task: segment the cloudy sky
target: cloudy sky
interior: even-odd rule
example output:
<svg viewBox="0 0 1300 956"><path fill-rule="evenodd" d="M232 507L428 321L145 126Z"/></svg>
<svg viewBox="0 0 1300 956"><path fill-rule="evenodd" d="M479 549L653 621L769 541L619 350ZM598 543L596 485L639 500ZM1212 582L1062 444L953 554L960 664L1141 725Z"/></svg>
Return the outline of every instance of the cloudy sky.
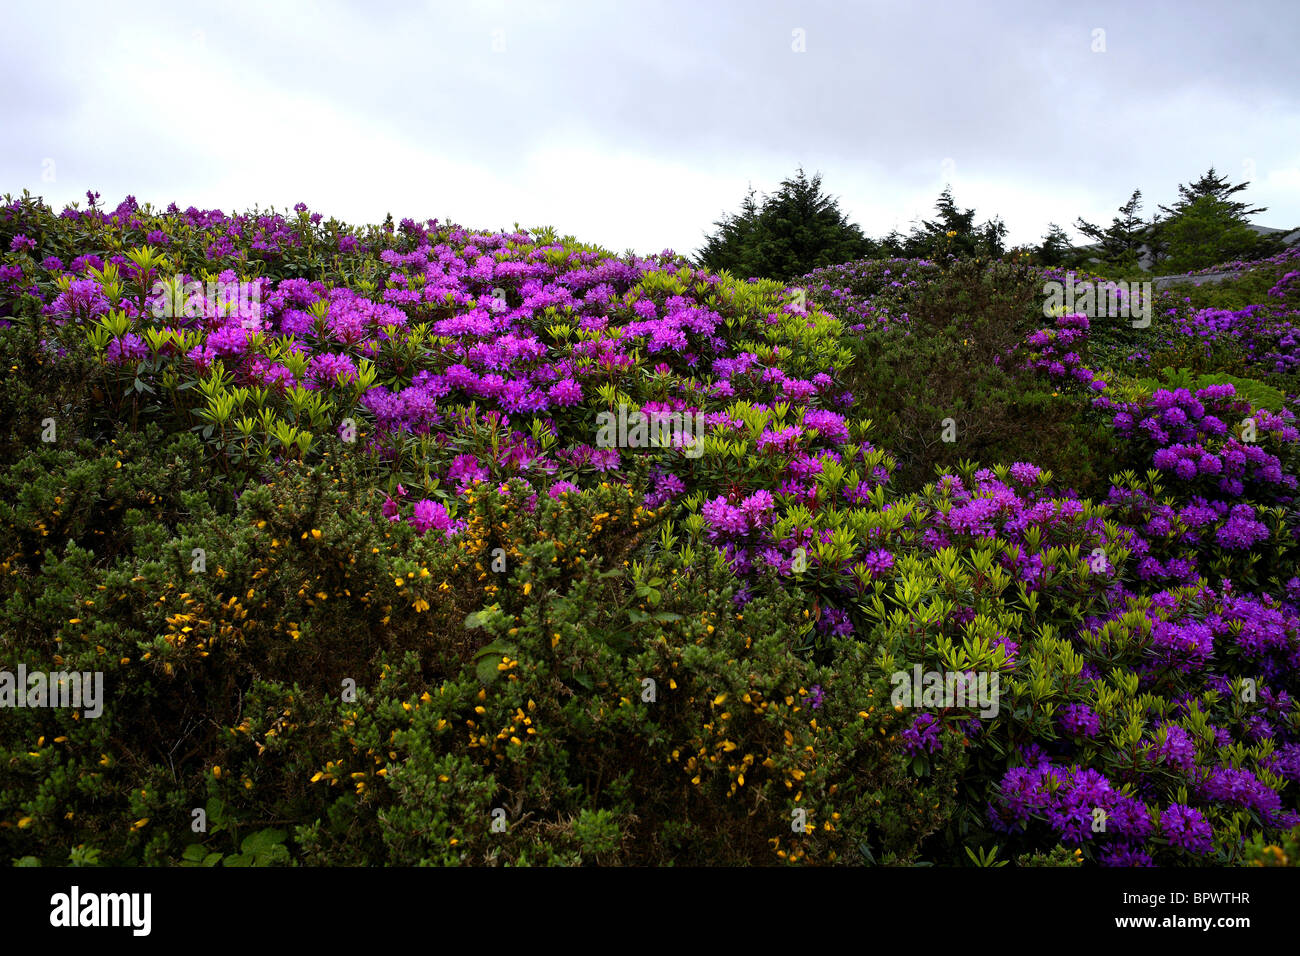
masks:
<svg viewBox="0 0 1300 956"><path fill-rule="evenodd" d="M769 193L798 167L817 173L851 219L873 237L928 216L944 183L981 220L1000 213L1013 243L1037 241L1051 220L1068 227L1079 216L1106 224L1135 187L1142 189L1148 215L1212 165L1235 182L1252 181L1245 198L1268 208L1257 224L1300 227L1300 82L1294 58L1300 11L1294 0L1207 2L855 2L660 0L645 3L530 0L316 3L287 0L116 4L44 2L0 7L0 193L30 191L61 207L93 188L114 204L129 192L142 202L235 210L297 203L354 222L436 217L488 229L547 225L615 250L695 252L715 218L738 207L748 185Z"/></svg>

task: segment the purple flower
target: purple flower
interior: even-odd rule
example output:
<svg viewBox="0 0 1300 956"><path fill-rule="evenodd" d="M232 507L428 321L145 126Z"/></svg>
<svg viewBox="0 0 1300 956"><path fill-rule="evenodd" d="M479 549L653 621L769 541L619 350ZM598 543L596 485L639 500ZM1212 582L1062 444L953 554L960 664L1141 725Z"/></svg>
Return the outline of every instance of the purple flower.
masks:
<svg viewBox="0 0 1300 956"><path fill-rule="evenodd" d="M1101 865L1108 867L1154 867L1154 862L1151 856L1138 846L1118 845L1105 849L1100 853L1098 858Z"/></svg>
<svg viewBox="0 0 1300 956"><path fill-rule="evenodd" d="M1208 772L1198 791L1204 799L1229 803L1255 810L1266 816L1281 810L1281 799L1278 794L1247 770L1228 767L1212 767Z"/></svg>
<svg viewBox="0 0 1300 956"><path fill-rule="evenodd" d="M148 355L148 348L142 339L134 333L127 332L123 337L114 339L107 347L105 351L105 357L108 362L115 363L124 363L141 360Z"/></svg>
<svg viewBox="0 0 1300 956"><path fill-rule="evenodd" d="M409 523L421 535L432 529L443 531L445 536L450 538L464 526L465 522L453 522L448 513L444 504L425 499L416 503Z"/></svg>
<svg viewBox="0 0 1300 956"><path fill-rule="evenodd" d="M1210 825L1199 810L1180 804L1173 804L1161 814L1160 825L1161 832L1171 845L1180 847L1192 853L1203 855L1211 853L1213 849L1213 835Z"/></svg>
<svg viewBox="0 0 1300 956"><path fill-rule="evenodd" d="M725 497L719 496L711 501L705 502L701 510L702 514L710 528L711 535L727 535L738 536L746 534L750 528L745 513L739 508L729 503Z"/></svg>
<svg viewBox="0 0 1300 956"><path fill-rule="evenodd" d="M464 454L456 457L448 471L448 480L456 483L458 493L462 493L471 486L473 482L487 479L489 475L488 469L482 466L475 455Z"/></svg>
<svg viewBox="0 0 1300 956"><path fill-rule="evenodd" d="M894 557L888 550L878 549L870 552L863 558L863 563L874 577L878 577L894 567Z"/></svg>
<svg viewBox="0 0 1300 956"><path fill-rule="evenodd" d="M1058 721L1063 732L1071 736L1093 737L1099 733L1101 728L1101 719L1089 706L1082 704L1068 704L1058 710Z"/></svg>
<svg viewBox="0 0 1300 956"><path fill-rule="evenodd" d="M55 315L72 317L76 320L85 322L109 311L109 303L98 282L92 279L72 280L67 290L60 293L51 304L51 310Z"/></svg>
<svg viewBox="0 0 1300 956"><path fill-rule="evenodd" d="M933 714L923 713L916 717L911 727L902 731L901 735L904 751L909 754L936 753L942 749L941 733L942 725Z"/></svg>
<svg viewBox="0 0 1300 956"><path fill-rule="evenodd" d="M561 480L553 483L549 489L548 493L551 498L557 498L561 495L567 492L572 492L576 493L580 491L579 487L575 484L566 480Z"/></svg>
<svg viewBox="0 0 1300 956"><path fill-rule="evenodd" d="M578 383L568 377L557 382L550 387L547 394L551 400L556 406L563 407L572 406L582 400L582 389Z"/></svg>
<svg viewBox="0 0 1300 956"><path fill-rule="evenodd" d="M618 470L620 463L619 449L614 448L608 449L596 449L591 452L590 463L592 467L598 471L604 472Z"/></svg>
<svg viewBox="0 0 1300 956"><path fill-rule="evenodd" d="M348 355L329 353L319 353L310 360L305 374L306 384L313 388L330 388L346 382L355 381L357 377L356 365Z"/></svg>
<svg viewBox="0 0 1300 956"><path fill-rule="evenodd" d="M853 633L853 626L848 614L845 610L831 607L825 607L822 612L821 617L817 623L818 630L834 636L847 637Z"/></svg>
<svg viewBox="0 0 1300 956"><path fill-rule="evenodd" d="M1163 758L1169 764L1183 770L1190 770L1195 766L1196 750L1195 744L1186 730L1177 724L1166 724L1163 728L1166 734L1165 743L1155 751L1156 755Z"/></svg>
<svg viewBox="0 0 1300 956"><path fill-rule="evenodd" d="M1012 478L1019 484L1028 486L1036 483L1041 472L1038 466L1029 463L1017 462L1010 467L1009 471Z"/></svg>

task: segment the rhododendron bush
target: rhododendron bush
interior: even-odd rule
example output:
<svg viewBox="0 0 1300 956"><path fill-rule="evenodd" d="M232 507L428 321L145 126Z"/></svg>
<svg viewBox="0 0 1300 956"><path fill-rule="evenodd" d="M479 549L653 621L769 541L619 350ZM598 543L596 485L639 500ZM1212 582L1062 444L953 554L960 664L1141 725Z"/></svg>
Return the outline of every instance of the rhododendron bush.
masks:
<svg viewBox="0 0 1300 956"><path fill-rule="evenodd" d="M2 667L105 673L104 717L39 705L10 711L0 731L0 840L11 861L145 863L902 863L1138 866L1239 864L1284 858L1300 827L1300 545L1295 251L1241 270L1265 300L1230 309L1166 291L1148 329L1082 314L1046 315L1040 288L1057 274L1018 265L890 260L823 268L795 285L706 273L675 253L621 257L548 230L487 233L427 219L357 229L306 210L242 214L97 202L56 212L28 197L0 206L0 345L7 368L0 508ZM947 691L898 693L908 674L938 674ZM194 807L216 823L206 832L189 827Z"/></svg>

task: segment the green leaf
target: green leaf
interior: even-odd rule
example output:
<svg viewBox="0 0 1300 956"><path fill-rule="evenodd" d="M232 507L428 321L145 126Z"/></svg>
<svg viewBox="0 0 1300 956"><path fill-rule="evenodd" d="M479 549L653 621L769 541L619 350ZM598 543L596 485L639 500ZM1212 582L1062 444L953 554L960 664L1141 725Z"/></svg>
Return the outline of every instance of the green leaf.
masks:
<svg viewBox="0 0 1300 956"><path fill-rule="evenodd" d="M218 797L214 796L209 799L205 806L205 810L209 827L209 832L216 832L224 827L226 819L225 813L226 809L223 801Z"/></svg>
<svg viewBox="0 0 1300 956"><path fill-rule="evenodd" d="M491 684L497 680L501 672L497 669L499 662L498 657L484 657L478 661L476 668L476 673L479 680L485 684Z"/></svg>
<svg viewBox="0 0 1300 956"><path fill-rule="evenodd" d="M287 831L276 829L262 829L248 836L241 842L241 854L259 854L268 852L275 846L283 842L287 836Z"/></svg>
<svg viewBox="0 0 1300 956"><path fill-rule="evenodd" d="M495 640L483 646L473 654L473 659L478 660L485 657L492 657L494 665L496 662L495 658L513 653L515 649L512 643L502 640Z"/></svg>

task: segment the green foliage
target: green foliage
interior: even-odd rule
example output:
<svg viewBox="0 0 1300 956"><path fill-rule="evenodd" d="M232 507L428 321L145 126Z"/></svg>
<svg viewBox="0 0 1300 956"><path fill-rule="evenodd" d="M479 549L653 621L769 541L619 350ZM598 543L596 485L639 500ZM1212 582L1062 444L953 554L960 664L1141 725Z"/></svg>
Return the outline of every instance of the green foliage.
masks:
<svg viewBox="0 0 1300 956"><path fill-rule="evenodd" d="M1244 854L1246 865L1262 867L1300 867L1300 824L1290 830L1280 835L1279 839L1270 842L1262 833L1255 833L1246 844Z"/></svg>
<svg viewBox="0 0 1300 956"><path fill-rule="evenodd" d="M456 454L498 464L512 431L499 413L447 402L455 440L397 430L379 442L363 414L353 443L331 435L378 376L393 390L448 365L428 324L456 313L454 304L414 303L408 332L381 338L358 379L283 390L238 383L219 363L197 375L178 359L198 333L163 329L141 307L150 270L238 268L242 274L314 278L376 294L384 283L373 260L336 252L341 235L406 252L387 230L297 221L287 255L213 252L203 232L142 210L143 227L170 230L165 253L129 230L79 235L25 201L5 224L65 257L115 241L131 266L97 271L110 310L82 325L48 326L33 295L4 293L0 356L14 373L0 383L0 535L0 655L7 667L102 674L108 692L102 716L64 708L7 710L0 734L0 852L17 865L729 865L825 863L1076 866L1097 856L1064 848L1036 819L1023 832L995 830L987 813L998 781L1032 740L1163 804L1187 801L1170 769L1152 757L1174 721L1196 742L1198 766L1232 764L1282 790L1261 718L1294 729L1300 711L1208 690L1196 674L1151 669L1152 634L1162 623L1225 621L1234 600L1197 583L1151 597L1136 563L1184 558L1195 515L1151 518L1213 492L1212 476L1178 483L1150 469L1151 447L1116 442L1083 388L1024 371L1027 334L1042 329L1042 273L1021 264L973 261L1002 241L997 222L980 229L943 194L939 218L917 233L943 262L855 261L807 276L810 304L776 277L747 283L670 260L615 289L611 313L689 293L717 315L720 346L701 337L625 374L595 371L583 404L511 420L543 448L589 441L593 410L679 401L722 413L698 459L649 448L614 474L563 461L555 478L581 479L587 490L552 497L503 468L459 495L437 485ZM1261 290L1256 277L1163 298L1150 329L1100 322L1082 365L1109 368L1107 394L1144 405L1155 388L1233 384L1232 415L1282 406L1288 378L1251 366L1245 349L1181 334L1191 303L1267 293L1283 265ZM763 215L770 274L852 254L814 251L824 233L847 249L860 238L802 173L759 213L751 198L723 244L752 247ZM1200 568L1243 592L1280 594L1297 561L1292 503L1252 485L1239 497L1268 535L1248 549L1209 549ZM763 565L741 585L701 507L721 495L736 503L756 487L775 490L759 545L807 541L809 564L785 574ZM941 673L974 670L1002 678L997 714L960 706L933 708L938 736L915 747L917 714L891 702L890 674L916 666ZM936 469L974 489L1018 460L1051 469L997 493L1033 501L1037 523L989 535L948 516L970 505ZM770 436L808 423L812 407L787 400L781 390L825 374L811 401L846 411L844 443L799 461L809 491L780 491L796 464ZM1296 834L1259 833L1262 821L1231 805L1210 806L1218 863L1295 861ZM602 332L580 326L568 307L546 307L532 330L557 358L591 374ZM400 482L448 506L463 532L422 534L380 509ZM539 230L543 269L605 263L606 251ZM753 357L715 401L704 369L717 354ZM250 350L299 374L306 360L285 340L253 337ZM1057 717L1070 704L1086 704L1103 723L1100 735L1066 735ZM647 509L652 473L670 463L687 492ZM1284 337L1291 292L1280 281L1258 326ZM120 365L104 360L110 343L139 334L148 356ZM1217 668L1236 687L1260 667L1230 647ZM1131 353L1170 358L1162 377L1132 378ZM1269 430L1260 440L1294 474L1296 449ZM1115 486L1110 505L1059 495L1061 485L1102 495ZM29 254L7 252L26 276L38 274ZM328 309L320 297L303 311L322 324ZM1149 538L1141 553L1119 519ZM424 275L386 280L417 289ZM949 417L960 441L942 440Z"/></svg>
<svg viewBox="0 0 1300 956"><path fill-rule="evenodd" d="M1063 846L1058 845L1048 852L1036 851L1019 855L1016 859L1016 866L1021 867L1078 867L1083 864L1082 852L1077 850L1072 851Z"/></svg>
<svg viewBox="0 0 1300 956"><path fill-rule="evenodd" d="M800 631L811 627L798 591L735 606L735 582L719 555L706 551L690 562L674 551L630 561L656 524L628 489L614 487L540 501L531 515L509 496L475 492L460 548L367 517L354 462L343 460L312 469L291 462L273 484L245 491L231 516L218 486L191 493L170 478L201 455L194 437L180 436L165 456L137 458L150 435L115 444L49 451L5 469L6 488L25 487L3 513L6 595L0 614L4 658L35 669L102 670L111 704L97 720L59 710L15 710L2 726L0 757L10 768L0 789L0 818L20 822L0 832L7 857L57 865L78 847L91 847L108 863L256 866L290 863L754 863L855 861L862 846L880 860L915 860L919 842L951 813L956 764L934 769L928 784L911 786L910 761L891 749L888 711L874 704L887 690L861 645L846 646L834 676L802 657ZM825 706L813 711L804 700L815 681L828 688ZM809 832L791 832L791 810L807 808ZM207 550L207 569L195 572L189 555L196 546ZM489 570L495 547L508 556L505 573ZM206 810L207 830L192 831L193 808ZM96 554L97 530L121 546ZM504 810L505 830L493 830L496 809Z"/></svg>
<svg viewBox="0 0 1300 956"><path fill-rule="evenodd" d="M1167 367L1161 370L1160 378L1145 377L1137 379L1137 383L1149 394L1158 389L1173 389L1184 388L1193 391L1213 385L1230 384L1234 386L1237 395L1249 402L1253 408L1262 408L1279 413L1285 405L1285 397L1280 391L1257 380L1237 377L1221 372L1196 375L1184 368L1180 369Z"/></svg>
<svg viewBox="0 0 1300 956"><path fill-rule="evenodd" d="M1202 199L1209 198L1223 204L1231 218L1241 221L1259 213L1267 211L1267 207L1250 207L1245 203L1233 197L1247 188L1251 183L1232 184L1226 176L1218 175L1213 166L1196 181L1178 186L1179 199L1172 207L1160 206L1161 210L1171 219L1178 217Z"/></svg>
<svg viewBox="0 0 1300 956"><path fill-rule="evenodd" d="M1274 251L1273 247L1258 236L1243 219L1234 214L1231 204L1207 194L1191 201L1172 219L1163 225L1162 236L1167 246L1168 258L1162 265L1163 269L1175 273L1207 268L1225 260L1254 258Z"/></svg>
<svg viewBox="0 0 1300 956"><path fill-rule="evenodd" d="M1006 226L996 217L977 227L974 223L975 213L973 209L960 210L954 202L950 187L945 188L936 202L937 219L926 220L912 230L904 245L906 256L939 260L950 257L965 258L999 258L1005 251Z"/></svg>
<svg viewBox="0 0 1300 956"><path fill-rule="evenodd" d="M1041 244L1037 247L1036 252L1039 264L1046 266L1056 266L1065 265L1071 257L1072 245L1069 235L1065 230L1055 223L1051 223L1047 232L1043 237Z"/></svg>
<svg viewBox="0 0 1300 956"><path fill-rule="evenodd" d="M1140 216L1142 191L1135 189L1128 201L1119 208L1119 216L1115 217L1109 227L1104 228L1079 218L1076 222L1077 229L1100 245L1100 258L1112 267L1131 268L1137 264L1140 246L1150 237L1153 224L1144 224Z"/></svg>
<svg viewBox="0 0 1300 956"><path fill-rule="evenodd" d="M1079 403L1031 374L1018 371L1010 355L1019 351L1028 333L1042 324L1041 278L1029 267L998 263L988 267L967 260L917 290L906 303L910 320L854 339L854 360L845 379L861 402L862 414L874 421L880 441L897 459L896 485L910 491L933 479L936 468L953 468L962 458L990 462L1032 461L1052 471L1062 483L1083 490L1096 487L1109 476L1094 470L1108 439ZM960 441L944 442L944 420L953 420Z"/></svg>

